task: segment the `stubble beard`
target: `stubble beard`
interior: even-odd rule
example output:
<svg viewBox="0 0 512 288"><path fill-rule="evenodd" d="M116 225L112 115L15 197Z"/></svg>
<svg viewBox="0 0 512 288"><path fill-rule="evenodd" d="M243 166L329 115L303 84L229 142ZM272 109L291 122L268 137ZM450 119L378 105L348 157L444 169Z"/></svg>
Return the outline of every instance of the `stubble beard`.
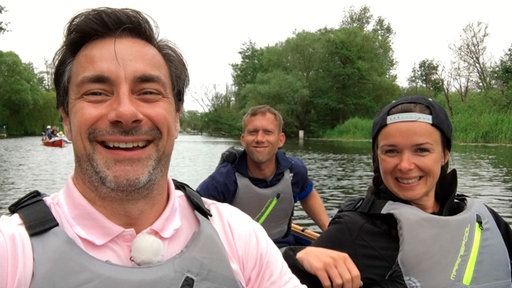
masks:
<svg viewBox="0 0 512 288"><path fill-rule="evenodd" d="M262 164L266 163L272 159L274 156L275 158L275 153L266 153L262 154L251 151L250 152L246 150L248 154L248 155L255 164Z"/></svg>
<svg viewBox="0 0 512 288"><path fill-rule="evenodd" d="M76 163L83 163L78 165L85 181L99 199L111 200L128 201L138 200L146 198L155 191L156 184L164 172L163 166L157 157L152 157L151 162L144 173L138 176L130 175L112 175L109 170L118 165L127 165L120 163L110 163L102 165L95 159L93 155L87 155L86 159L81 159Z"/></svg>
<svg viewBox="0 0 512 288"><path fill-rule="evenodd" d="M76 155L76 168L84 179L82 179L96 196L99 199L119 201L132 201L146 198L156 192L156 185L162 177L166 177L168 164L162 157L161 153L157 151L152 155L149 163L139 163L135 164L128 161L103 161L95 157L94 149L81 157ZM122 175L114 174L112 170L119 166L128 167L134 166L139 167L146 167L145 171L140 173L139 175L127 174ZM161 139L161 134L156 128L149 131L157 139ZM90 140L94 138L98 131L91 131L89 137ZM122 134L137 134L134 130ZM95 141L90 141L92 145Z"/></svg>

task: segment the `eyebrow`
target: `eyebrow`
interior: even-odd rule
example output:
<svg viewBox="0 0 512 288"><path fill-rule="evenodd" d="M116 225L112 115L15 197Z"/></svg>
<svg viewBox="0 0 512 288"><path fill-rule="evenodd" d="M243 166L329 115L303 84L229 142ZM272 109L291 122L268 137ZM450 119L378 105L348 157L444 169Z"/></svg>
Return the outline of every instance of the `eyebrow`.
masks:
<svg viewBox="0 0 512 288"><path fill-rule="evenodd" d="M108 77L104 75L99 74L96 74L92 75L87 75L80 78L77 84L79 86L80 86L87 83L99 83L97 84L103 83L107 83L111 82L111 79Z"/></svg>
<svg viewBox="0 0 512 288"><path fill-rule="evenodd" d="M95 83L100 84L111 83L112 81L113 80L109 77L105 75L101 74L96 74L92 75L88 75L84 76L78 81L78 85L82 85L88 83ZM135 80L136 83L159 83L163 85L165 84L165 80L160 77L160 76L152 74L141 74L136 77Z"/></svg>
<svg viewBox="0 0 512 288"><path fill-rule="evenodd" d="M162 79L159 75L151 74L141 74L135 78L135 82L140 83L159 83L163 85L165 85L166 84L164 79Z"/></svg>

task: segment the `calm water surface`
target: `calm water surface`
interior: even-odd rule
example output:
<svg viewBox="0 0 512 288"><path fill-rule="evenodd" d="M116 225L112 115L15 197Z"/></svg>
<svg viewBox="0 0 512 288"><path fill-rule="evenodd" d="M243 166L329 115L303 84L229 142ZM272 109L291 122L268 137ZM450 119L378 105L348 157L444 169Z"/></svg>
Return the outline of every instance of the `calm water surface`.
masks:
<svg viewBox="0 0 512 288"><path fill-rule="evenodd" d="M292 139L285 144L284 149L288 155L297 156L303 159L308 167L310 176L324 201L329 214L334 215L343 200L348 196L363 195L372 177L371 171L370 142L352 142L307 140L301 143ZM42 146L39 137L25 137L21 138L0 139L0 214L7 213L6 207L19 197L32 190L37 189L48 194L56 192L63 186L74 168L73 152L72 145L62 148L53 148ZM512 224L512 146L455 145L450 159L451 167L458 169L459 181L459 192L482 199L501 214L508 222ZM180 135L175 144L169 175L187 183L194 188L215 169L221 153L230 146L239 144L238 140L234 139L209 137L196 135ZM295 219L297 223L314 228L298 204Z"/></svg>

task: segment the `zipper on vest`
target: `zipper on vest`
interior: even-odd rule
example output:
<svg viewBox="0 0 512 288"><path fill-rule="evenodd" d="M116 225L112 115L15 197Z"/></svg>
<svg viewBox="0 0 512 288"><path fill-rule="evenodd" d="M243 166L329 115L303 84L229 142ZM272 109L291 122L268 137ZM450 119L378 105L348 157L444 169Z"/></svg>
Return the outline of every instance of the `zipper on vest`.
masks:
<svg viewBox="0 0 512 288"><path fill-rule="evenodd" d="M472 280L473 275L481 242L481 236L483 228L482 227L482 220L481 216L477 214L476 216L476 220L474 234L474 239L469 257L468 263L466 267L463 279L463 285L470 285Z"/></svg>

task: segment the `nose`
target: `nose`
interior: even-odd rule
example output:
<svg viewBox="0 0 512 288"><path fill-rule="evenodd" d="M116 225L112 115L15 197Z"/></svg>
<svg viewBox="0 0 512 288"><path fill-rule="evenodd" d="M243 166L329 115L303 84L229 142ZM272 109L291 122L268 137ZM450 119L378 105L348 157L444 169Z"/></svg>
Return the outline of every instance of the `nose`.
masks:
<svg viewBox="0 0 512 288"><path fill-rule="evenodd" d="M409 153L405 152L400 155L398 166L399 169L405 171L413 169L415 165L414 162L414 156Z"/></svg>
<svg viewBox="0 0 512 288"><path fill-rule="evenodd" d="M108 119L111 123L124 126L131 126L139 124L142 120L143 117L138 108L138 103L136 99L129 93L123 93L115 96L111 101L111 109L108 115Z"/></svg>
<svg viewBox="0 0 512 288"><path fill-rule="evenodd" d="M256 141L264 141L265 135L264 131L258 131L258 133L256 135Z"/></svg>

